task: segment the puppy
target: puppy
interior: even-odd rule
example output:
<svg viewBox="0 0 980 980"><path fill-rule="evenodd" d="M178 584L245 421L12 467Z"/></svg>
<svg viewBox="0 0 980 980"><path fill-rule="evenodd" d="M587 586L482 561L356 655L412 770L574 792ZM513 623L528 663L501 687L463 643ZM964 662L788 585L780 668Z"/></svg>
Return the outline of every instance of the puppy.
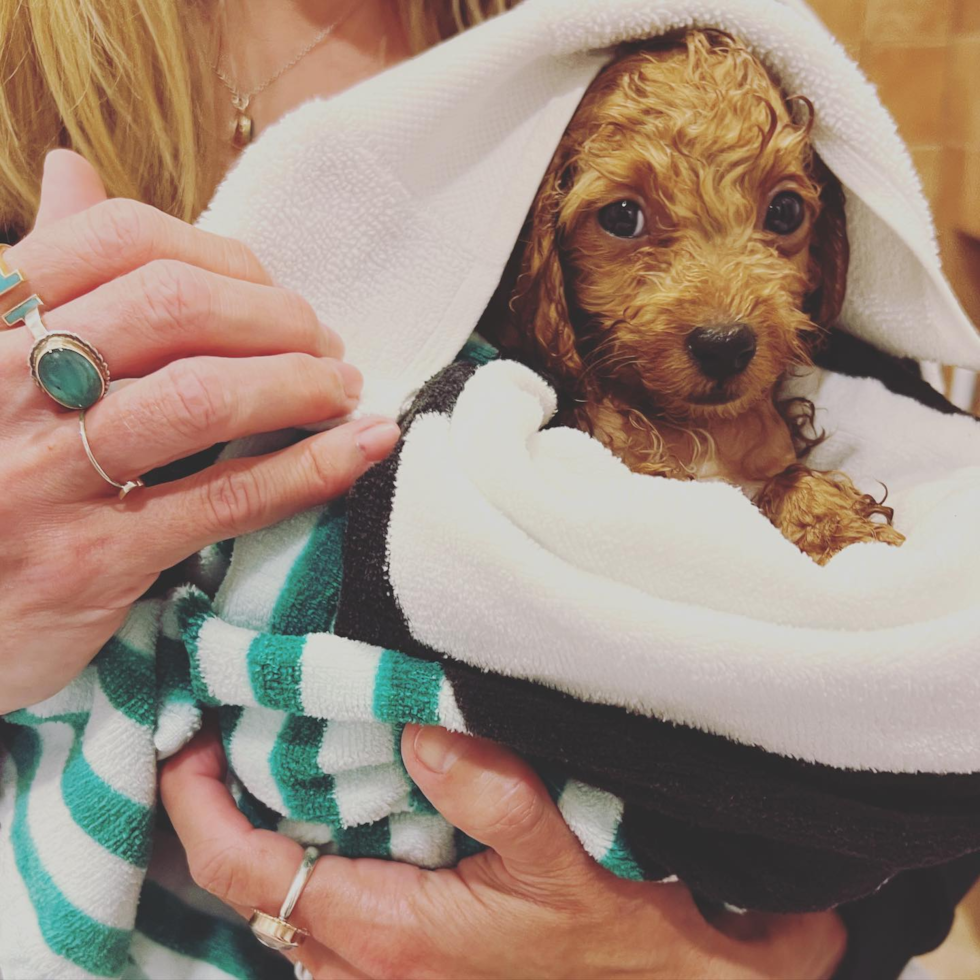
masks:
<svg viewBox="0 0 980 980"><path fill-rule="evenodd" d="M800 461L817 442L809 403L776 401L781 379L795 367L811 364L811 351L840 312L845 292L848 249L842 188L810 149L813 106L804 98L786 100L759 60L731 37L720 32L697 31L623 49L591 86L561 141L532 207L525 232L480 330L503 350L550 377L560 396L559 422L591 433L637 472L681 479L721 479L740 486L787 538L820 564L853 542L876 540L898 545L905 539L890 526L892 511L857 490L845 475L811 471Z"/></svg>

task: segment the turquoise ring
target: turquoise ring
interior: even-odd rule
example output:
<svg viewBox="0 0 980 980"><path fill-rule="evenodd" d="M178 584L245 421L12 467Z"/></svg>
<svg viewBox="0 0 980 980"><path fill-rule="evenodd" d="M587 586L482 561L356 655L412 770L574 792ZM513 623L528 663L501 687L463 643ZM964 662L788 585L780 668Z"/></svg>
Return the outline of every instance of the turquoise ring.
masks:
<svg viewBox="0 0 980 980"><path fill-rule="evenodd" d="M97 403L106 393L110 380L109 369L98 350L78 336L67 332L49 332L45 331L36 340L28 356L32 377L41 390L60 405L68 409L85 410ZM34 310L34 315L40 323L40 316Z"/></svg>
<svg viewBox="0 0 980 980"><path fill-rule="evenodd" d="M95 347L75 334L67 332L48 332L39 314L44 302L34 293L2 315L3 324L12 328L24 322L35 340L29 355L29 364L32 377L40 389L59 405L72 410L87 410L104 396L110 383L110 372L104 359ZM25 281L20 270L8 270L0 257L0 297Z"/></svg>

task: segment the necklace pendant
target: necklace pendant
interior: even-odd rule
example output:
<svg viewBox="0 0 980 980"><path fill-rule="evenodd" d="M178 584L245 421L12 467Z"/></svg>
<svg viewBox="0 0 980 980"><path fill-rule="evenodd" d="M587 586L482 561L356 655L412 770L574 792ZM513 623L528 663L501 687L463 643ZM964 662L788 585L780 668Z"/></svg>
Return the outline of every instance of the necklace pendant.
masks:
<svg viewBox="0 0 980 980"><path fill-rule="evenodd" d="M252 139L252 118L243 112L239 112L233 124L231 138L231 142L235 149L242 149L250 143Z"/></svg>

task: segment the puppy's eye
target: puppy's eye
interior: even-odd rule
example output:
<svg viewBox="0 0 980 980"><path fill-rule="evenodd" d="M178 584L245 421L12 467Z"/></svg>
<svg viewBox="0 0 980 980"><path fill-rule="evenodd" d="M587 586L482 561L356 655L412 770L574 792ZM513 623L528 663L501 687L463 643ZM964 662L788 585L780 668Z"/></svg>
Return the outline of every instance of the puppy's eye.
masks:
<svg viewBox="0 0 980 980"><path fill-rule="evenodd" d="M781 236L788 236L797 231L802 225L806 216L806 207L802 197L798 193L787 191L777 194L769 205L765 221L765 229Z"/></svg>
<svg viewBox="0 0 980 980"><path fill-rule="evenodd" d="M604 206L598 213L598 222L603 229L616 237L629 239L638 237L645 230L646 220L640 205L633 201L627 200L621 200Z"/></svg>

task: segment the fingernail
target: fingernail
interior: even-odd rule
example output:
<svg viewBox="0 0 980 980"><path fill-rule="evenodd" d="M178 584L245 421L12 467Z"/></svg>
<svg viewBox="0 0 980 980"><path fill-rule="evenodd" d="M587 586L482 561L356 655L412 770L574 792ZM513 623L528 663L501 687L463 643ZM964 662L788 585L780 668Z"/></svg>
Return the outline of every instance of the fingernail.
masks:
<svg viewBox="0 0 980 980"><path fill-rule="evenodd" d="M338 368L345 390L346 395L352 399L358 399L363 389L363 377L360 371L354 366L343 361L337 361Z"/></svg>
<svg viewBox="0 0 980 980"><path fill-rule="evenodd" d="M436 773L446 773L461 755L461 737L439 727L428 726L420 728L415 737L413 748L416 756L425 767Z"/></svg>
<svg viewBox="0 0 980 980"><path fill-rule="evenodd" d="M394 446L401 434L398 425L393 421L386 419L378 419L358 434L356 441L357 446L369 461L376 462L386 457Z"/></svg>

